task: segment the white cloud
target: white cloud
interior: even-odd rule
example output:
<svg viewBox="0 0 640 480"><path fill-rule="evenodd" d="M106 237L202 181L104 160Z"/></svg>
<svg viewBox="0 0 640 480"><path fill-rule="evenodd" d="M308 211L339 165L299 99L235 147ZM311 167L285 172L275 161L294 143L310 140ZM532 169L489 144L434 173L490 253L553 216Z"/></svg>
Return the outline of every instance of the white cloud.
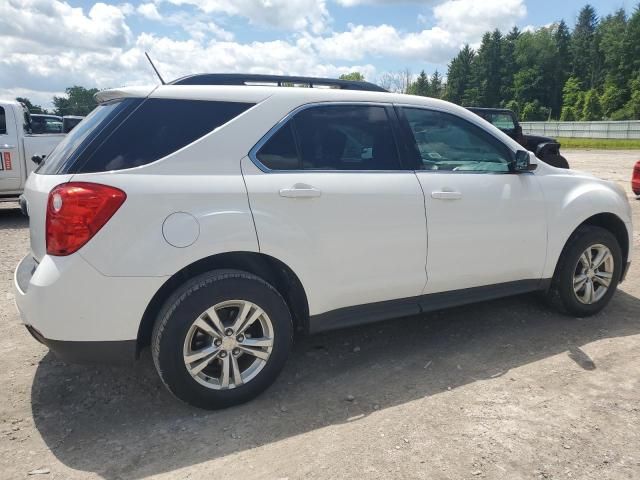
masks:
<svg viewBox="0 0 640 480"><path fill-rule="evenodd" d="M392 26L388 25L375 26L349 25L349 30L326 37L313 37L307 36L306 41L316 48L320 56L324 58L354 61L370 55L380 57L387 56L419 60L427 60L432 63L440 63L448 60L452 52L458 48L460 42L448 31L444 30L437 26L433 28L414 33L402 33Z"/></svg>
<svg viewBox="0 0 640 480"><path fill-rule="evenodd" d="M435 3L435 0L336 0L337 3L346 7L350 7L360 5L390 5L413 4L431 4Z"/></svg>
<svg viewBox="0 0 640 480"><path fill-rule="evenodd" d="M325 29L330 17L326 5L326 0L164 0L175 5L191 5L208 14L219 13L228 15L245 17L253 24L298 31L303 30L309 30L315 33L319 33Z"/></svg>
<svg viewBox="0 0 640 480"><path fill-rule="evenodd" d="M138 5L137 12L146 18L158 21L162 19L162 18L156 7L156 5L152 3L146 3Z"/></svg>
<svg viewBox="0 0 640 480"><path fill-rule="evenodd" d="M124 47L132 40L132 34L125 21L125 16L119 8L103 3L95 3L85 16L82 8L74 8L65 2L42 0L3 0L0 4L0 32L3 38L2 44L19 41L24 46L28 44L29 49L34 46L50 46L97 50L114 46ZM1 51L6 51L6 46L0 45Z"/></svg>
<svg viewBox="0 0 640 480"><path fill-rule="evenodd" d="M433 12L437 25L443 29L457 34L462 41L473 43L479 39L484 32L496 29L508 30L526 15L526 7L523 0L448 0L434 7Z"/></svg>

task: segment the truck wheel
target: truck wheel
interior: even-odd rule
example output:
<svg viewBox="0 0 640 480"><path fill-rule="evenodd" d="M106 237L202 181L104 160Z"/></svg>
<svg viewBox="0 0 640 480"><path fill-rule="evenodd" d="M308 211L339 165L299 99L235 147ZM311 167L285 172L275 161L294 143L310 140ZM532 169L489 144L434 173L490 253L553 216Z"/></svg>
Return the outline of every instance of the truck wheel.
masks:
<svg viewBox="0 0 640 480"><path fill-rule="evenodd" d="M284 365L291 347L293 332L291 314L283 298L273 287L257 276L237 270L215 270L189 280L171 295L158 315L152 334L152 356L159 375L166 387L178 398L192 405L206 409L219 409L243 403L257 396L274 382Z"/></svg>
<svg viewBox="0 0 640 480"><path fill-rule="evenodd" d="M548 164L555 167L559 168L568 169L570 168L568 162L564 156L557 154L551 154L545 156L542 160Z"/></svg>
<svg viewBox="0 0 640 480"><path fill-rule="evenodd" d="M547 297L550 303L556 308L563 313L580 317L593 315L605 307L615 292L622 272L622 256L620 247L616 238L611 232L602 228L593 226L584 226L578 228L568 241L558 262Z"/></svg>

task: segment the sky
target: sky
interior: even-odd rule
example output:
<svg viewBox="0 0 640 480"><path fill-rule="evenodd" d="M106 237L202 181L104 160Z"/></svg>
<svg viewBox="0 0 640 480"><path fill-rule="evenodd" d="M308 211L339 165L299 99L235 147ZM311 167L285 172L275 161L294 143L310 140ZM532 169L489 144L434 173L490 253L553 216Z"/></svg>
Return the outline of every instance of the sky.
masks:
<svg viewBox="0 0 640 480"><path fill-rule="evenodd" d="M437 69L445 75L448 62L464 44L478 45L484 32L498 28L506 32L516 25L522 29L538 28L563 19L572 27L580 9L586 2L582 0L146 0L138 3L121 0L98 2L87 0L0 0L0 98L7 99L24 96L45 107L50 107L53 95L62 95L66 87L75 85L102 88L158 83L143 53L148 51L166 81L188 74L206 72L267 73L335 77L354 70L362 72L368 80L375 81L385 72L409 68L414 74L423 69L430 74ZM631 13L638 0L590 0L601 17L622 7Z"/></svg>

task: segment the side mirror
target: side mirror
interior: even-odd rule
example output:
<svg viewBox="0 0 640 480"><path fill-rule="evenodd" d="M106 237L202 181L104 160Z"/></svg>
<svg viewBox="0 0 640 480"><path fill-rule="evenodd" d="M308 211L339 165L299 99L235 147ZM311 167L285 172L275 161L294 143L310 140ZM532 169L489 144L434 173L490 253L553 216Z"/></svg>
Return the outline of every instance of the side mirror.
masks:
<svg viewBox="0 0 640 480"><path fill-rule="evenodd" d="M515 172L523 172L532 171L537 168L537 164L530 162L530 155L528 151L522 150L518 150L516 153L513 168Z"/></svg>
<svg viewBox="0 0 640 480"><path fill-rule="evenodd" d="M40 165L44 160L46 156L47 155L33 155L31 158L32 161L38 165Z"/></svg>

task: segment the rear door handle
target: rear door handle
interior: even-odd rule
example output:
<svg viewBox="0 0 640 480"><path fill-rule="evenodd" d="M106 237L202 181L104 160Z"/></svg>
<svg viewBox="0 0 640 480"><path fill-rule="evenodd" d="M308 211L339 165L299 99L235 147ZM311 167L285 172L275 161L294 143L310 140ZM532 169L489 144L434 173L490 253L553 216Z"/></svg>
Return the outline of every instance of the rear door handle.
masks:
<svg viewBox="0 0 640 480"><path fill-rule="evenodd" d="M15 149L15 146L13 145L8 144L4 143L6 144L0 144L0 149Z"/></svg>
<svg viewBox="0 0 640 480"><path fill-rule="evenodd" d="M322 192L318 189L309 185L294 185L293 187L280 189L279 193L281 197L290 198L307 198L320 197Z"/></svg>
<svg viewBox="0 0 640 480"><path fill-rule="evenodd" d="M431 195L433 199L452 200L458 200L462 198L462 194L461 192L453 191L434 191Z"/></svg>

